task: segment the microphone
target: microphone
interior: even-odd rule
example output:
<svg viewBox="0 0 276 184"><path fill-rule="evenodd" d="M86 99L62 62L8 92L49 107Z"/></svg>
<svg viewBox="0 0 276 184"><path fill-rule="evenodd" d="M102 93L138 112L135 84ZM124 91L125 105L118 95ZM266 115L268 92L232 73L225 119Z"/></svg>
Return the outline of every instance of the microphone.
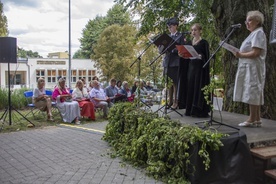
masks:
<svg viewBox="0 0 276 184"><path fill-rule="evenodd" d="M191 33L190 31L185 31L181 33L184 35L188 34L192 34Z"/></svg>
<svg viewBox="0 0 276 184"><path fill-rule="evenodd" d="M231 25L231 28L241 28L241 24L239 23L237 24L235 24Z"/></svg>

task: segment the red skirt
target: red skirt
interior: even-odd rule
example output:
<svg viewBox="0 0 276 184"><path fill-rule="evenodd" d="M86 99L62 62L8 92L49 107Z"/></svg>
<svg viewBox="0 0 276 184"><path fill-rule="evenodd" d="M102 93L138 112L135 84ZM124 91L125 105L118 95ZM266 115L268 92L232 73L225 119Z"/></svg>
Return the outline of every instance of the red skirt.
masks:
<svg viewBox="0 0 276 184"><path fill-rule="evenodd" d="M78 101L79 105L79 106L81 109L81 116L87 117L91 119L91 120L95 120L96 119L95 116L95 112L93 103L89 101Z"/></svg>

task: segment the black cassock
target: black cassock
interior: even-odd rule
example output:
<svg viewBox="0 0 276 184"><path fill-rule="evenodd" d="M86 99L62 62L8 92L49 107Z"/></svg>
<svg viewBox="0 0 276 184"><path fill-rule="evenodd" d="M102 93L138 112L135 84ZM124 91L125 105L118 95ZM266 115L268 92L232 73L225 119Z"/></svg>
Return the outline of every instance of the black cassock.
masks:
<svg viewBox="0 0 276 184"><path fill-rule="evenodd" d="M193 59L189 60L189 63L187 75L187 90L186 107L186 111L185 115L190 116L203 117L207 117L210 110L210 107L205 100L202 88L209 84L210 84L210 75L209 62L203 69L203 66L209 58L209 45L207 41L203 39L195 45L193 46L198 53L202 56L202 59ZM191 42L187 43L191 45Z"/></svg>

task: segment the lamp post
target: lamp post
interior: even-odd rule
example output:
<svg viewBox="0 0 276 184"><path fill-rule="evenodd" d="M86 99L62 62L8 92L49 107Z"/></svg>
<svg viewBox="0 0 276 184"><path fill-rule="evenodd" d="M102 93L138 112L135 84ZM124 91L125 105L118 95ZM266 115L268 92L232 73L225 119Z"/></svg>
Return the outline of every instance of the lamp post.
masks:
<svg viewBox="0 0 276 184"><path fill-rule="evenodd" d="M69 64L68 69L69 67L68 82L69 87L71 90L71 0L69 0L69 53L68 66Z"/></svg>

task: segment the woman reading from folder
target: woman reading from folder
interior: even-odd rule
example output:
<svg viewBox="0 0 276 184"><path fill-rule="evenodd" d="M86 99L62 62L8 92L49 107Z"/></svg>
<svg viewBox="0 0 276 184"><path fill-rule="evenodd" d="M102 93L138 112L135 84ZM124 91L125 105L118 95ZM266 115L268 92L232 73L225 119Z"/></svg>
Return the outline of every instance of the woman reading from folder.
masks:
<svg viewBox="0 0 276 184"><path fill-rule="evenodd" d="M253 126L258 126L258 127L262 125L261 119L260 108L264 103L264 90L266 69L265 66L265 61L267 50L267 45L266 36L263 30L262 26L264 21L264 17L262 13L258 11L250 11L247 13L246 22L245 20L246 27L250 32L249 36L244 40L240 48L240 51L233 54L239 59L238 69L236 75L233 99L235 101L244 103L249 104L250 114L247 120L243 122L237 125L244 127Z"/></svg>
<svg viewBox="0 0 276 184"><path fill-rule="evenodd" d="M211 110L205 99L202 89L204 87L210 83L209 64L207 64L203 69L203 65L208 61L209 57L209 45L207 41L201 38L202 30L202 26L198 23L194 23L191 28L191 34L193 38L192 41L189 41L188 44L193 46L198 53L200 58L191 58L189 64L187 76L187 90L186 109L185 116L204 117L208 117L208 112ZM183 57L180 53L178 54Z"/></svg>

